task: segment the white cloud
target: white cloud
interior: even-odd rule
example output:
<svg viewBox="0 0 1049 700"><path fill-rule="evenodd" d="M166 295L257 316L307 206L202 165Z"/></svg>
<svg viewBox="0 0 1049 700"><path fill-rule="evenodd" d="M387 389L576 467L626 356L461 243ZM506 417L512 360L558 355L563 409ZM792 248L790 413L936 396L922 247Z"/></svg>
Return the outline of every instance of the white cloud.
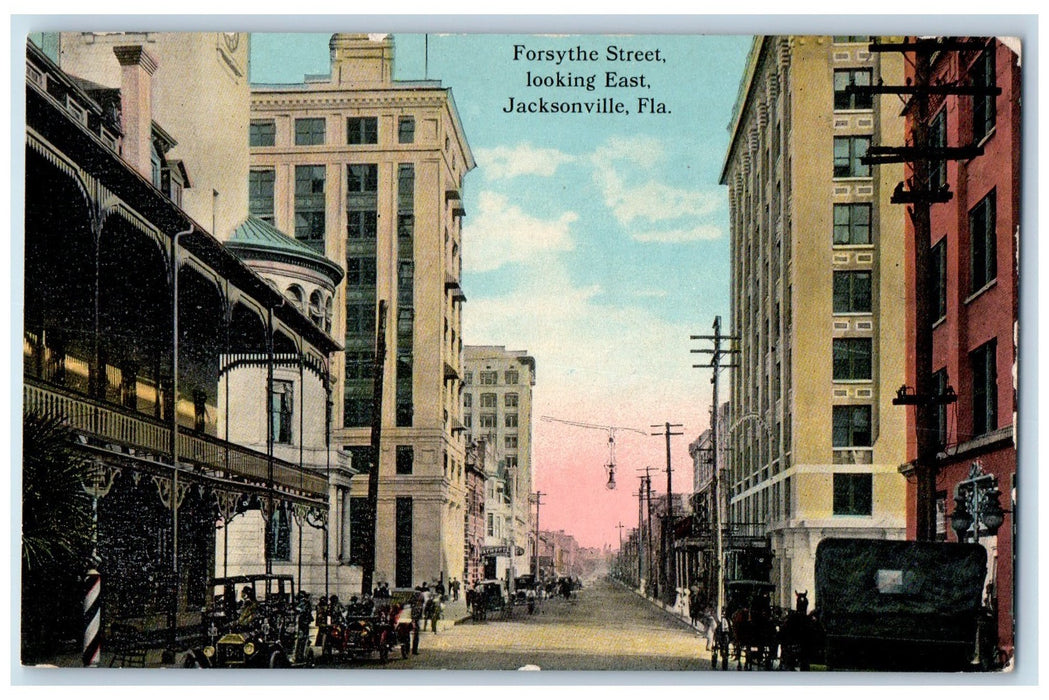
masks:
<svg viewBox="0 0 1049 700"><path fill-rule="evenodd" d="M674 229L663 231L655 231L632 233L631 238L639 242L652 243L684 243L705 240L713 240L721 237L724 233L720 227L713 225L698 225L687 229Z"/></svg>
<svg viewBox="0 0 1049 700"><path fill-rule="evenodd" d="M552 148L538 148L526 142L512 146L500 146L475 150L475 157L481 169L489 180L507 179L523 175L533 175L545 177L551 177L561 165L573 161L575 157Z"/></svg>
<svg viewBox="0 0 1049 700"><path fill-rule="evenodd" d="M530 263L535 262L540 254L574 250L574 243L570 234L570 225L579 218L575 212L564 212L554 220L544 220L529 215L502 194L486 191L479 194L477 215L466 226L464 232L463 264L465 271L478 272L494 270L508 263L521 262Z"/></svg>
<svg viewBox="0 0 1049 700"><path fill-rule="evenodd" d="M613 137L597 148L590 158L594 181L601 193L604 203L623 227L633 227L637 222L646 223L682 221L677 230L667 232L661 238L658 231L641 237L634 236L635 240L650 242L676 242L714 237L708 227L694 225L694 220L714 213L722 203L723 196L720 192L687 188L665 183L656 179L660 173L657 166L663 161L665 153L662 141L651 136Z"/></svg>

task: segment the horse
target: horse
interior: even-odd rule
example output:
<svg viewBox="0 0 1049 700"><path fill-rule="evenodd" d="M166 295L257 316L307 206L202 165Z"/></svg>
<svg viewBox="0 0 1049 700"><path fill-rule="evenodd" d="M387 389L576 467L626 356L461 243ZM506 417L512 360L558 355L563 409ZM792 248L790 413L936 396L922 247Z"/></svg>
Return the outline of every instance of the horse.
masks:
<svg viewBox="0 0 1049 700"><path fill-rule="evenodd" d="M745 668L749 670L758 664L770 670L777 642L777 631L767 596L756 596L751 601L750 606L738 609L731 617L730 626L737 665L737 669Z"/></svg>
<svg viewBox="0 0 1049 700"><path fill-rule="evenodd" d="M796 600L795 609L789 612L780 630L780 643L782 651L781 667L788 669L806 671L810 670L812 660L817 656L822 645L822 630L815 612L809 613L807 590L802 592L795 591Z"/></svg>

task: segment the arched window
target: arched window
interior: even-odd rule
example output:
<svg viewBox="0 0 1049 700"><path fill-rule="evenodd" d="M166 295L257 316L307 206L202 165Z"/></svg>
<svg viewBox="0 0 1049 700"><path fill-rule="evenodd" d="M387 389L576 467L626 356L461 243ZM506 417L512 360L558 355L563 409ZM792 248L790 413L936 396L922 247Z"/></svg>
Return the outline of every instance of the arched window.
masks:
<svg viewBox="0 0 1049 700"><path fill-rule="evenodd" d="M292 285L287 290L287 294L294 304L300 311L304 311L304 293L301 287L297 285Z"/></svg>
<svg viewBox="0 0 1049 700"><path fill-rule="evenodd" d="M324 328L324 305L320 290L314 290L310 296L310 303L308 315L311 321L319 327Z"/></svg>
<svg viewBox="0 0 1049 700"><path fill-rule="evenodd" d="M333 300L331 295L327 295L324 314L324 331L331 334L332 326Z"/></svg>

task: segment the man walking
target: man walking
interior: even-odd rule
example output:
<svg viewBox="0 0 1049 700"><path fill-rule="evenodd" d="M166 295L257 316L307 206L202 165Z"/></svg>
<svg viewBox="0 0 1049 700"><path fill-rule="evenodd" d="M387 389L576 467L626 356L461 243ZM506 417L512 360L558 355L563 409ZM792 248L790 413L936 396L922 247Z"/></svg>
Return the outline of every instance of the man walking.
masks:
<svg viewBox="0 0 1049 700"><path fill-rule="evenodd" d="M412 645L412 655L418 655L420 631L425 623L424 613L427 601L426 590L426 582L421 586L417 587L413 596L411 606L412 632L413 636Z"/></svg>

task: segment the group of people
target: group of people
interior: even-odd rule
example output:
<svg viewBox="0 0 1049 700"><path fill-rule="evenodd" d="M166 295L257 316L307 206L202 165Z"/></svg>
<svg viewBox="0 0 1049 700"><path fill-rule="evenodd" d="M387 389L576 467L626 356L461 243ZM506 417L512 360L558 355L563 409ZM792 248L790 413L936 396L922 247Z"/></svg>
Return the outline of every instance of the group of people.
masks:
<svg viewBox="0 0 1049 700"><path fill-rule="evenodd" d="M444 604L448 600L445 587L442 581L438 580L435 584L431 585L425 581L420 585L416 587L411 602L411 617L413 625L412 653L418 655L420 631L429 626L433 634L438 634L438 622L444 613ZM453 579L450 585L454 600L458 599L458 582Z"/></svg>

